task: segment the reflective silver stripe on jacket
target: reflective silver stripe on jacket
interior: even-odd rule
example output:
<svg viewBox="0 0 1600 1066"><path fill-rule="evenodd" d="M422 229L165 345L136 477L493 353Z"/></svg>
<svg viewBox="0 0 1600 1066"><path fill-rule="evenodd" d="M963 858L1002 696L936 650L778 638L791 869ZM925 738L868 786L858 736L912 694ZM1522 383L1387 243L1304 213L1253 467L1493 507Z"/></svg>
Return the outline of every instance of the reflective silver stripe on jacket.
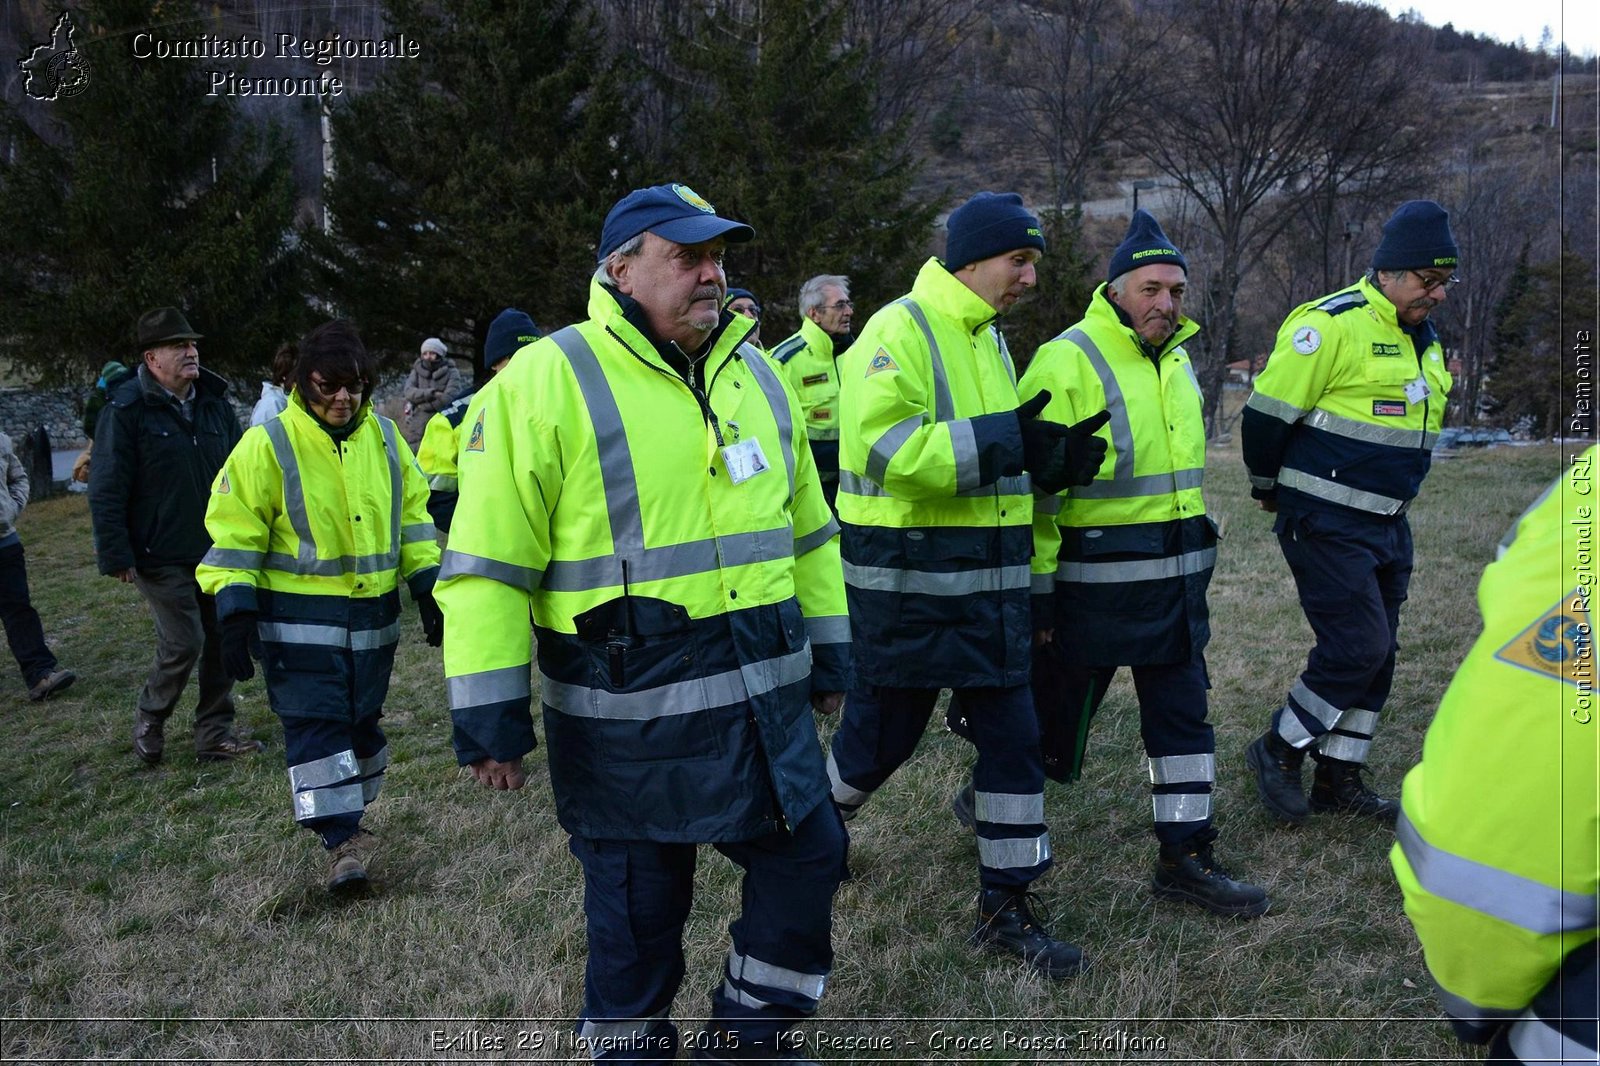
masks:
<svg viewBox="0 0 1600 1066"><path fill-rule="evenodd" d="M569 326L550 335L571 365L593 426L612 541L611 554L582 560L550 560L541 583L547 591L572 592L622 585L621 561L627 559L631 582L691 576L730 567L794 555L793 531L789 526L653 548L645 547L641 506L635 467L615 396L592 348L577 328ZM787 394L768 364L754 352L746 362L770 407L779 430L792 499L795 472Z"/></svg>
<svg viewBox="0 0 1600 1066"><path fill-rule="evenodd" d="M959 596L1019 589L1031 589L1032 582L1029 568L1026 564L967 571L940 573L860 565L845 561L844 576L847 585L864 590L908 593L939 596Z"/></svg>
<svg viewBox="0 0 1600 1066"><path fill-rule="evenodd" d="M1053 574L1047 573L1032 573L1030 581L1030 593L1037 595L1050 595L1054 590L1055 579Z"/></svg>
<svg viewBox="0 0 1600 1066"><path fill-rule="evenodd" d="M1152 794L1153 820L1157 822L1188 822L1203 821L1209 818L1211 813L1211 795L1207 793Z"/></svg>
<svg viewBox="0 0 1600 1066"><path fill-rule="evenodd" d="M1135 476L1134 436L1125 398L1120 385L1108 362L1092 338L1080 327L1065 332L1061 337L1077 346L1084 352L1101 383L1110 417L1109 426L1112 444L1116 452L1113 473L1113 480L1131 483ZM1074 488L1074 495L1082 495Z"/></svg>
<svg viewBox="0 0 1600 1066"><path fill-rule="evenodd" d="M825 990L828 975L809 973L787 968L749 956L743 955L730 946L726 964L728 977L734 980L791 993L813 1001L819 1000Z"/></svg>
<svg viewBox="0 0 1600 1066"><path fill-rule="evenodd" d="M1202 488L1204 468L1188 468L1180 470L1135 476L1128 478L1097 479L1088 486L1074 486L1069 490L1073 499L1116 499L1165 495L1188 489Z"/></svg>
<svg viewBox="0 0 1600 1066"><path fill-rule="evenodd" d="M1585 1045L1559 1030L1530 1010L1524 1017L1512 1024L1507 1034L1510 1049L1521 1062L1529 1064L1544 1063L1576 1064L1597 1062L1596 1049Z"/></svg>
<svg viewBox="0 0 1600 1066"><path fill-rule="evenodd" d="M805 621L808 638L814 645L823 644L848 643L852 639L848 615L830 615L828 616L808 616Z"/></svg>
<svg viewBox="0 0 1600 1066"><path fill-rule="evenodd" d="M444 580L459 576L477 576L487 578L531 594L539 587L544 576L541 570L519 566L498 560L473 555L447 548L442 557L439 579Z"/></svg>
<svg viewBox="0 0 1600 1066"><path fill-rule="evenodd" d="M840 532L840 527L836 519L830 518L826 524L811 533L793 540L793 555L797 558L825 544Z"/></svg>
<svg viewBox="0 0 1600 1066"><path fill-rule="evenodd" d="M1057 579L1065 583L1099 584L1162 580L1198 574L1215 567L1216 547L1210 547L1172 556L1134 560L1095 562L1064 560L1058 564Z"/></svg>
<svg viewBox="0 0 1600 1066"><path fill-rule="evenodd" d="M1002 477L996 482L955 493L958 498L983 498L998 495L1029 495L1033 492L1031 480L1026 474ZM877 497L888 497L892 494L868 478L863 478L847 470L840 469L839 476L841 491L860 496ZM1035 508L1049 501L1056 501L1053 509L1043 513L1056 513L1060 507L1060 496L1035 497Z"/></svg>
<svg viewBox="0 0 1600 1066"><path fill-rule="evenodd" d="M446 474L432 474L428 479L429 486L431 491L441 493L458 493L458 479L456 475Z"/></svg>
<svg viewBox="0 0 1600 1066"><path fill-rule="evenodd" d="M722 673L672 682L636 692L620 693L558 681L541 674L542 702L553 709L570 716L611 720L645 721L670 716L694 713L747 702L751 698L803 680L810 676L811 658L809 644L798 651Z"/></svg>
<svg viewBox="0 0 1600 1066"><path fill-rule="evenodd" d="M296 792L327 787L361 775L360 764L352 749L347 750L289 767L288 772L291 791Z"/></svg>
<svg viewBox="0 0 1600 1066"><path fill-rule="evenodd" d="M793 502L797 472L793 443L794 428L787 394L780 379L766 357L746 342L738 347L742 361L758 384L773 414L784 465L788 476L788 501Z"/></svg>
<svg viewBox="0 0 1600 1066"><path fill-rule="evenodd" d="M1431 894L1540 935L1595 929L1600 916L1596 897L1557 888L1452 853L1427 843L1402 809L1396 829L1399 844L1420 885Z"/></svg>
<svg viewBox="0 0 1600 1066"><path fill-rule="evenodd" d="M1539 495L1518 517L1509 527L1497 546L1496 559L1503 557L1506 552L1513 544L1522 521L1542 504L1560 486L1567 475L1563 474L1550 483Z"/></svg>
<svg viewBox="0 0 1600 1066"><path fill-rule="evenodd" d="M1010 838L994 840L979 836L977 840L980 866L995 870L1025 868L1040 865L1051 857L1049 834L1047 832L1036 837Z"/></svg>
<svg viewBox="0 0 1600 1066"><path fill-rule="evenodd" d="M981 484L981 476L976 438L971 421L967 419L959 419L948 422L956 473L955 486L957 494L979 488Z"/></svg>
<svg viewBox="0 0 1600 1066"><path fill-rule="evenodd" d="M830 792L833 800L843 806L854 808L866 802L872 793L855 788L843 780L837 766L834 752L830 749L826 761L826 769L830 784Z"/></svg>
<svg viewBox="0 0 1600 1066"><path fill-rule="evenodd" d="M1215 758L1213 753L1166 756L1148 759L1151 784L1160 785L1194 782L1215 782Z"/></svg>
<svg viewBox="0 0 1600 1066"><path fill-rule="evenodd" d="M998 793L974 791L974 813L977 821L994 824L1015 825L1036 825L1045 823L1043 793L1024 794Z"/></svg>
<svg viewBox="0 0 1600 1066"><path fill-rule="evenodd" d="M949 422L955 420L954 407L940 349L933 330L923 310L915 300L908 296L893 302L905 308L923 335L928 346L933 379L934 397L934 422Z"/></svg>
<svg viewBox="0 0 1600 1066"><path fill-rule="evenodd" d="M1409 504L1409 500L1400 500L1345 485L1292 468L1286 467L1279 471L1278 483L1316 497L1368 512L1389 516L1403 513Z"/></svg>
<svg viewBox="0 0 1600 1066"><path fill-rule="evenodd" d="M1277 481L1277 477L1263 477L1252 474L1248 477L1252 487L1263 490L1270 490L1276 487Z"/></svg>
<svg viewBox="0 0 1600 1066"><path fill-rule="evenodd" d="M523 664L450 677L446 679L449 704L452 709L472 708L503 702L525 700L531 698L530 664Z"/></svg>
<svg viewBox="0 0 1600 1066"><path fill-rule="evenodd" d="M866 470L867 477L881 485L887 476L887 470L893 458L922 424L922 416L913 416L901 421L884 432L872 446L867 457ZM841 470L841 479L845 472Z"/></svg>
<svg viewBox="0 0 1600 1066"><path fill-rule="evenodd" d="M207 552L203 559L204 564L212 567L248 571L257 571L262 569L266 556L266 552L240 549L224 549L214 545Z"/></svg>
<svg viewBox="0 0 1600 1066"><path fill-rule="evenodd" d="M307 508L304 484L288 430L281 419L273 419L263 424L283 475L285 510L298 541L297 554L269 553L264 560L266 567L301 576L342 576L348 574L382 573L399 568L403 503L402 476L395 435L388 420L377 419L383 437L390 478L389 551L368 556L343 556L332 559L319 559Z"/></svg>
<svg viewBox="0 0 1600 1066"><path fill-rule="evenodd" d="M1304 425L1339 436L1364 442L1393 447L1432 447L1437 441L1438 434L1416 429L1408 429L1364 422L1338 415L1316 407L1304 419Z"/></svg>
<svg viewBox="0 0 1600 1066"><path fill-rule="evenodd" d="M1056 494L1041 495L1035 492L1034 505L1034 511L1036 515L1055 515L1060 513L1064 502L1064 498Z"/></svg>
<svg viewBox="0 0 1600 1066"><path fill-rule="evenodd" d="M1245 406L1260 413L1292 425L1305 417L1307 411L1281 400L1263 394L1258 391L1253 391Z"/></svg>
<svg viewBox="0 0 1600 1066"><path fill-rule="evenodd" d="M334 625L265 621L258 623L258 633L263 640L278 643L342 648L358 651L375 650L398 642L402 630L398 620L380 629L368 630L353 630Z"/></svg>

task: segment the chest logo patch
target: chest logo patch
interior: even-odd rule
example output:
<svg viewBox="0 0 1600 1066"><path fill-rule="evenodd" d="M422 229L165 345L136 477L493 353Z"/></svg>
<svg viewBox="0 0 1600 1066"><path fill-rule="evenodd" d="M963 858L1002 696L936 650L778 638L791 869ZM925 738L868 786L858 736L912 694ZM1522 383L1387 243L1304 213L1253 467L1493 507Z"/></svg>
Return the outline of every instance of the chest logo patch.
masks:
<svg viewBox="0 0 1600 1066"><path fill-rule="evenodd" d="M1398 357L1402 354L1400 344L1384 342L1371 342L1371 354L1375 357Z"/></svg>
<svg viewBox="0 0 1600 1066"><path fill-rule="evenodd" d="M1319 331L1313 327L1307 326L1296 330L1292 337L1292 346L1297 353L1304 355L1311 355L1321 347L1322 339Z"/></svg>
<svg viewBox="0 0 1600 1066"><path fill-rule="evenodd" d="M828 376L826 372L815 374L802 377L802 384L805 386L823 384L828 381Z"/></svg>
<svg viewBox="0 0 1600 1066"><path fill-rule="evenodd" d="M1594 654L1587 597L1582 587L1576 587L1513 639L1495 653L1495 658L1508 664L1553 678L1576 687L1582 682L1593 685Z"/></svg>
<svg viewBox="0 0 1600 1066"><path fill-rule="evenodd" d="M880 347L869 362L864 377L869 377L880 372L894 371L898 372L900 368L885 348Z"/></svg>
<svg viewBox="0 0 1600 1066"><path fill-rule="evenodd" d="M481 409L470 432L466 450L480 453L484 451L484 413Z"/></svg>
<svg viewBox="0 0 1600 1066"><path fill-rule="evenodd" d="M1374 416L1391 417L1404 417L1407 413L1407 403L1403 400L1374 400L1372 406L1372 412Z"/></svg>

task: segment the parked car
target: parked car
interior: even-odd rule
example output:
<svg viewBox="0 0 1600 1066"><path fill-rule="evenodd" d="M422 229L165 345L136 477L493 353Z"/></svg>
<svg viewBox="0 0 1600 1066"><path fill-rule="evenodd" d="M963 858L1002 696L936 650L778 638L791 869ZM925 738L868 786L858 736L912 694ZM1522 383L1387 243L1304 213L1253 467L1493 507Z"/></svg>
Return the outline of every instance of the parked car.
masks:
<svg viewBox="0 0 1600 1066"><path fill-rule="evenodd" d="M1492 447L1513 444L1513 439L1509 431L1503 428L1477 427L1449 427L1442 429L1433 450L1437 453L1453 451L1461 448L1476 447Z"/></svg>

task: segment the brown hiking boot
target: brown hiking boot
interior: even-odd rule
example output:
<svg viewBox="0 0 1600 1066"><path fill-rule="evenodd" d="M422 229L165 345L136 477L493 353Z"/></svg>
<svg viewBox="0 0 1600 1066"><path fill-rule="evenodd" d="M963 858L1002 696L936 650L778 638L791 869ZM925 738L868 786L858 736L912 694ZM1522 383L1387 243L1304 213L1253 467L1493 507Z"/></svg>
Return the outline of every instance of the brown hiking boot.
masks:
<svg viewBox="0 0 1600 1066"><path fill-rule="evenodd" d="M364 891L369 887L369 879L365 864L370 855L373 839L372 834L363 829L358 829L356 833L333 848L331 852L332 859L327 887L329 892L337 894L352 894Z"/></svg>
<svg viewBox="0 0 1600 1066"><path fill-rule="evenodd" d="M197 750L197 759L202 762L219 762L232 761L241 757L257 754L265 750L264 742L245 738L229 732L210 747Z"/></svg>
<svg viewBox="0 0 1600 1066"><path fill-rule="evenodd" d="M137 756L148 765L156 765L162 760L164 749L164 719L139 709L136 713L136 721L133 733L133 748Z"/></svg>
<svg viewBox="0 0 1600 1066"><path fill-rule="evenodd" d="M55 670L42 677L33 684L29 691L29 699L36 702L41 701L69 687L76 679L76 675L71 670Z"/></svg>

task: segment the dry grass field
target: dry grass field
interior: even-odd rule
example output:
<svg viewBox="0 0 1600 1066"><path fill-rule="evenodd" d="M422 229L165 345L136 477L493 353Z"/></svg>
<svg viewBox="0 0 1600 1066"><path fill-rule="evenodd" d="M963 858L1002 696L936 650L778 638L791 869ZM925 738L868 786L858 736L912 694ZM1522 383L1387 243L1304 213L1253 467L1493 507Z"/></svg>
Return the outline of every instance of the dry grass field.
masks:
<svg viewBox="0 0 1600 1066"><path fill-rule="evenodd" d="M584 946L579 869L554 818L541 754L526 791L490 794L455 767L438 651L425 646L410 612L386 720L394 760L369 822L381 841L372 896L341 905L324 894L321 850L290 820L280 732L257 679L239 688L241 723L269 741L268 755L234 767L199 764L186 744L190 701L169 726L168 761L151 770L134 759L129 741L133 702L152 648L151 621L133 589L95 574L85 500L80 495L39 502L21 520L36 601L58 654L81 678L62 698L31 705L13 672L0 703L0 1056L4 1061L285 1062L559 1061L571 1057L570 1020L580 1003ZM963 945L975 904L974 846L949 815L946 802L970 763L964 743L933 726L919 754L852 823L854 880L836 898L837 966L812 1033L816 1057L828 1062L1450 1062L1476 1059L1442 1024L1387 861L1392 835L1379 826L1323 816L1301 831L1274 827L1258 807L1242 754L1301 667L1310 639L1266 516L1252 506L1236 447L1212 452L1208 496L1225 534L1212 594L1215 636L1209 654L1218 742L1220 854L1273 893L1271 914L1245 924L1153 900L1146 887L1154 848L1132 686L1120 678L1096 723L1083 781L1047 789L1056 867L1039 886L1062 934L1084 945L1094 969L1075 981L1052 985ZM1374 784L1393 795L1450 676L1477 633L1476 579L1505 529L1560 468L1556 447L1466 453L1438 464L1411 516L1419 552L1393 698L1373 754ZM718 971L738 893L729 863L706 848L688 941L691 963L675 1015L692 1030Z"/></svg>

